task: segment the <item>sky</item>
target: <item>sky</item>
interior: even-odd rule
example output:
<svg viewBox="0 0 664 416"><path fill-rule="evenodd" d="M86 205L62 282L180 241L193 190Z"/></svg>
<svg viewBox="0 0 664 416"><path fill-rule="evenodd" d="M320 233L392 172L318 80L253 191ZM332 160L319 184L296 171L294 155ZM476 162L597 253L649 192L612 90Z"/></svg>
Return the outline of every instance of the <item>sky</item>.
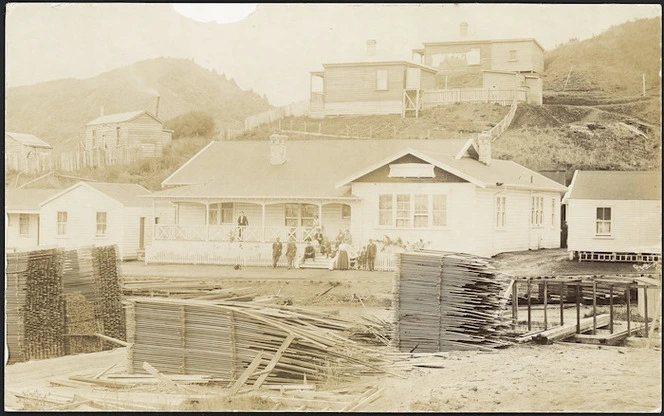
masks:
<svg viewBox="0 0 664 416"><path fill-rule="evenodd" d="M470 39L535 38L545 49L550 50L572 38L587 39L615 25L637 18L661 17L661 8L657 5L466 4L257 4L75 3L15 3L7 6L6 15L5 74L6 86L28 85L61 78L88 78L138 61L162 56L192 59L198 64L234 79L241 88L254 90L278 106L309 98L310 72L322 69L321 63L351 60L365 53L367 39L376 39L378 50L398 59L411 59L413 48L420 48L423 42L452 40L459 35L459 23L468 22Z"/></svg>

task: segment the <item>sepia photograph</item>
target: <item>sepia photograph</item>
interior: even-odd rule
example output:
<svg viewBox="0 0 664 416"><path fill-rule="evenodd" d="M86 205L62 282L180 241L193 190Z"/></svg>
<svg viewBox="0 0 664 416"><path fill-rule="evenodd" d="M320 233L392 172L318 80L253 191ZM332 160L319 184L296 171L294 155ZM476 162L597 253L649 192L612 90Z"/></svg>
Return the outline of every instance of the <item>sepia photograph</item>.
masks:
<svg viewBox="0 0 664 416"><path fill-rule="evenodd" d="M45 412L361 412L384 413L526 412L661 413L662 407L662 7L658 4L394 3L172 3L16 2L5 4L5 280L4 411Z"/></svg>

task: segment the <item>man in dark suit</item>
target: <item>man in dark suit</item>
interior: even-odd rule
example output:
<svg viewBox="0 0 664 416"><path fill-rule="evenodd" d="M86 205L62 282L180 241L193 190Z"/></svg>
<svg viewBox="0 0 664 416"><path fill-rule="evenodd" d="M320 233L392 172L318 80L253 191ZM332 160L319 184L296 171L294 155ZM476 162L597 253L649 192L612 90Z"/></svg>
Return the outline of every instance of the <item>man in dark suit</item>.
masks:
<svg viewBox="0 0 664 416"><path fill-rule="evenodd" d="M375 244L372 239L369 239L369 243L366 248L366 255L368 266L369 271L374 271L375 261L376 256L377 252L377 248Z"/></svg>
<svg viewBox="0 0 664 416"><path fill-rule="evenodd" d="M280 257L281 257L283 246L278 236L273 244L272 248L273 254L272 252L273 262L273 268L277 268L277 263Z"/></svg>
<svg viewBox="0 0 664 416"><path fill-rule="evenodd" d="M242 240L243 235L243 231L249 224L247 217L245 216L243 211L241 211L237 221L238 225L238 231L239 239Z"/></svg>

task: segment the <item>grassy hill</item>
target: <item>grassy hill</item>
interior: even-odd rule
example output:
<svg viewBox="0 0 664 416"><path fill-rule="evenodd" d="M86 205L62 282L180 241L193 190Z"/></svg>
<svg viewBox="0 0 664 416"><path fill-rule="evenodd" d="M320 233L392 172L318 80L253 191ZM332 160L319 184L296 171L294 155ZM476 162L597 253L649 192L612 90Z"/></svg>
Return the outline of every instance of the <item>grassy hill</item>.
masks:
<svg viewBox="0 0 664 416"><path fill-rule="evenodd" d="M642 74L645 74L647 95L661 95L661 79L659 73L661 66L661 18L651 19L640 19L615 26L592 38L582 41L573 40L545 53L545 70L544 85L546 90L552 92L578 92L588 92L625 96L642 95ZM569 74L569 80L565 86Z"/></svg>
<svg viewBox="0 0 664 416"><path fill-rule="evenodd" d="M6 130L34 134L52 144L56 150L76 150L78 140L84 135L84 124L99 116L102 105L106 114L143 110L156 112L156 95L160 95L159 118L166 120L191 111L202 111L211 115L215 120L217 130L223 131L227 128L241 128L245 117L271 108L267 100L254 93L240 89L235 82L213 71L206 70L189 59L159 58L139 62L87 79L65 79L6 89Z"/></svg>

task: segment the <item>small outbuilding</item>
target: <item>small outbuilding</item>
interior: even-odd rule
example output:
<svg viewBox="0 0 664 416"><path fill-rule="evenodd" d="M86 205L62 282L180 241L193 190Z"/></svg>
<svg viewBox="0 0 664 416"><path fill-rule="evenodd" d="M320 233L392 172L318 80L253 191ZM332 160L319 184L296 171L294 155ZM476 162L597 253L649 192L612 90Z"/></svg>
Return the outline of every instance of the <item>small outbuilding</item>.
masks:
<svg viewBox="0 0 664 416"><path fill-rule="evenodd" d="M12 169L18 171L38 172L47 170L51 168L52 146L43 140L31 134L9 132L5 132L5 170Z"/></svg>
<svg viewBox="0 0 664 416"><path fill-rule="evenodd" d="M567 205L566 212L568 231L568 248L571 258L582 260L651 262L661 259L661 172L627 171L577 171L562 202Z"/></svg>
<svg viewBox="0 0 664 416"><path fill-rule="evenodd" d="M80 182L61 191L40 203L40 244L68 248L93 245L98 246L117 245L120 258L124 260L138 258L147 241L151 241L151 226L146 226L154 221L152 201L141 196L150 194L150 191L137 184L113 183Z"/></svg>
<svg viewBox="0 0 664 416"><path fill-rule="evenodd" d="M40 244L40 215L39 208L40 203L48 199L60 191L60 189L27 189L5 188L5 251L23 251L36 249Z"/></svg>

